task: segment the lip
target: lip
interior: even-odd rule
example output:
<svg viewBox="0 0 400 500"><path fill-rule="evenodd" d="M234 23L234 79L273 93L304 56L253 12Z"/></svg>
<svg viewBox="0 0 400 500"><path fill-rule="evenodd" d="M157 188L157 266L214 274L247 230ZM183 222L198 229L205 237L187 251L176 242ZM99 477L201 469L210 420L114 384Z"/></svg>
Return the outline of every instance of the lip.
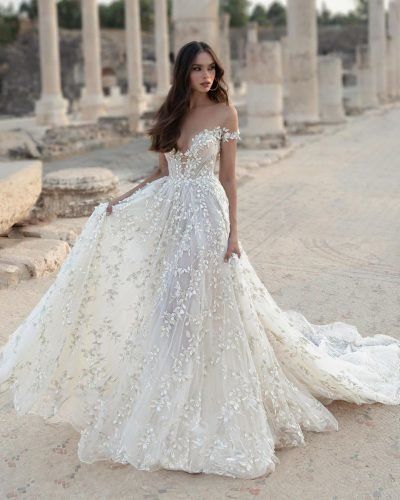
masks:
<svg viewBox="0 0 400 500"><path fill-rule="evenodd" d="M200 84L203 86L210 86L211 84L211 82L204 82Z"/></svg>

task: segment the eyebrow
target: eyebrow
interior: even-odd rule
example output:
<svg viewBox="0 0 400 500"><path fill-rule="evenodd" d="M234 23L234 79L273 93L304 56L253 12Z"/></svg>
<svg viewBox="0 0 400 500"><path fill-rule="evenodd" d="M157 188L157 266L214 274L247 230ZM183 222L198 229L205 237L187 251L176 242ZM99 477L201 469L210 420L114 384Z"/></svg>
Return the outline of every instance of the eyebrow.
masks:
<svg viewBox="0 0 400 500"><path fill-rule="evenodd" d="M198 63L194 63L191 65L196 66L208 66L205 64L203 65ZM211 63L207 64L209 65L212 65L217 63L213 62Z"/></svg>

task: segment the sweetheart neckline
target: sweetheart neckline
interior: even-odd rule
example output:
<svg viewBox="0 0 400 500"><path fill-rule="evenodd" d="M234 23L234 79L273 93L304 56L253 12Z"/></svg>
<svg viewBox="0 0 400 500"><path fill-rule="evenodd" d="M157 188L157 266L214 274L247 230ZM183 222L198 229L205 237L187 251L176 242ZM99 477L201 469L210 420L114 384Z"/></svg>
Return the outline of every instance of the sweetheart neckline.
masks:
<svg viewBox="0 0 400 500"><path fill-rule="evenodd" d="M219 129L223 128L219 125L215 127L210 129L206 127L202 129L198 132L190 139L188 148L184 152L179 150L178 150L174 153L173 154L171 149L167 154L177 155L178 154L184 156L185 156L190 152L192 147L193 147L194 141L200 134L206 131L213 132L218 129Z"/></svg>

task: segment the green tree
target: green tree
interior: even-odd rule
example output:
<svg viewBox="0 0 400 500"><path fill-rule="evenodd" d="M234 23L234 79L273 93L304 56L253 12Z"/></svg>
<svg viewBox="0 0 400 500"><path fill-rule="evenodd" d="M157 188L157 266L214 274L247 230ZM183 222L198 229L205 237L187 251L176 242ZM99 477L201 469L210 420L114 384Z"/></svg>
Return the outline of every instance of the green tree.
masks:
<svg viewBox="0 0 400 500"><path fill-rule="evenodd" d="M278 1L276 1L272 3L267 12L267 16L268 20L269 23L274 26L281 26L286 24L286 10L282 3Z"/></svg>
<svg viewBox="0 0 400 500"><path fill-rule="evenodd" d="M321 24L330 24L332 20L332 15L325 2L323 2L322 5L321 10L318 14L318 22Z"/></svg>
<svg viewBox="0 0 400 500"><path fill-rule="evenodd" d="M0 6L0 45L5 45L14 41L18 33L19 27L19 21L17 16L11 4L8 7Z"/></svg>
<svg viewBox="0 0 400 500"><path fill-rule="evenodd" d="M257 22L260 26L264 26L268 24L268 22L267 9L263 6L257 3L254 7L249 19L252 22Z"/></svg>
<svg viewBox="0 0 400 500"><path fill-rule="evenodd" d="M105 28L124 28L125 11L124 0L116 0L108 5L100 5L100 9L99 13L101 26Z"/></svg>
<svg viewBox="0 0 400 500"><path fill-rule="evenodd" d="M62 0L57 3L58 18L59 26L66 29L80 29L82 20L81 19L81 9L80 0Z"/></svg>
<svg viewBox="0 0 400 500"><path fill-rule="evenodd" d="M31 20L37 17L38 13L38 7L37 0L31 0L29 1L25 1L21 3L19 10L20 13L26 12Z"/></svg>
<svg viewBox="0 0 400 500"><path fill-rule="evenodd" d="M356 0L356 2L355 15L361 20L366 21L368 18L368 0Z"/></svg>
<svg viewBox="0 0 400 500"><path fill-rule="evenodd" d="M221 10L230 14L230 27L242 27L246 25L248 21L248 12L250 3L249 0L222 0L221 4Z"/></svg>

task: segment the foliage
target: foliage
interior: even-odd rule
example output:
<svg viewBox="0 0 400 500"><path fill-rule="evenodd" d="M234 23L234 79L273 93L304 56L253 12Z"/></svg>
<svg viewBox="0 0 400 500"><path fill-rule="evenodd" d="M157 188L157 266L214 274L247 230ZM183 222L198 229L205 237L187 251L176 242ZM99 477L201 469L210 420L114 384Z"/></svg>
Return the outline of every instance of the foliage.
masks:
<svg viewBox="0 0 400 500"><path fill-rule="evenodd" d="M346 14L337 13L333 14L328 8L323 1L322 7L318 15L318 23L321 25L340 25L344 26L347 25L364 23L367 18L367 14L368 0L356 0L356 6L354 10Z"/></svg>
<svg viewBox="0 0 400 500"><path fill-rule="evenodd" d="M19 27L19 22L18 18L15 14L11 6L9 7L0 7L0 45L4 45L10 43L15 40L18 33Z"/></svg>
<svg viewBox="0 0 400 500"><path fill-rule="evenodd" d="M246 25L248 21L248 11L250 3L249 0L222 0L220 6L221 11L229 13L230 17L230 27L242 27Z"/></svg>
<svg viewBox="0 0 400 500"><path fill-rule="evenodd" d="M271 4L271 6L267 9L259 3L255 5L251 14L249 20L253 22L257 22L261 26L267 26L271 27L276 26L282 26L286 24L286 10L282 3L276 1Z"/></svg>
<svg viewBox="0 0 400 500"><path fill-rule="evenodd" d="M27 13L30 19L33 19L37 17L38 13L38 4L37 0L31 0L29 1L25 1L21 3L19 10L20 13L25 12Z"/></svg>
<svg viewBox="0 0 400 500"><path fill-rule="evenodd" d="M268 9L260 3L255 5L250 13L250 0L220 0L220 10L230 14L230 26L235 27L244 27L250 21L256 21L261 26L271 27L286 25L286 10L281 1L274 1ZM21 4L17 13L11 2L7 7L0 7L0 44L5 44L14 41L18 33L19 26L18 13L26 12L31 19L37 18L38 12L38 0L24 0ZM365 23L368 17L368 0L354 0L354 10L347 14L334 14L323 4L322 8L318 14L318 21L320 25L344 25ZM63 28L70 29L81 29L81 0L62 0L57 3L59 25ZM101 27L122 29L124 27L125 11L124 0L115 0L108 4L99 6L99 14ZM145 31L152 31L154 26L154 0L140 0L141 27ZM168 15L171 20L172 6L172 0L168 0Z"/></svg>
<svg viewBox="0 0 400 500"><path fill-rule="evenodd" d="M80 0L62 0L57 3L58 19L59 25L61 28L72 29L80 29L82 21L81 16L81 11Z"/></svg>

